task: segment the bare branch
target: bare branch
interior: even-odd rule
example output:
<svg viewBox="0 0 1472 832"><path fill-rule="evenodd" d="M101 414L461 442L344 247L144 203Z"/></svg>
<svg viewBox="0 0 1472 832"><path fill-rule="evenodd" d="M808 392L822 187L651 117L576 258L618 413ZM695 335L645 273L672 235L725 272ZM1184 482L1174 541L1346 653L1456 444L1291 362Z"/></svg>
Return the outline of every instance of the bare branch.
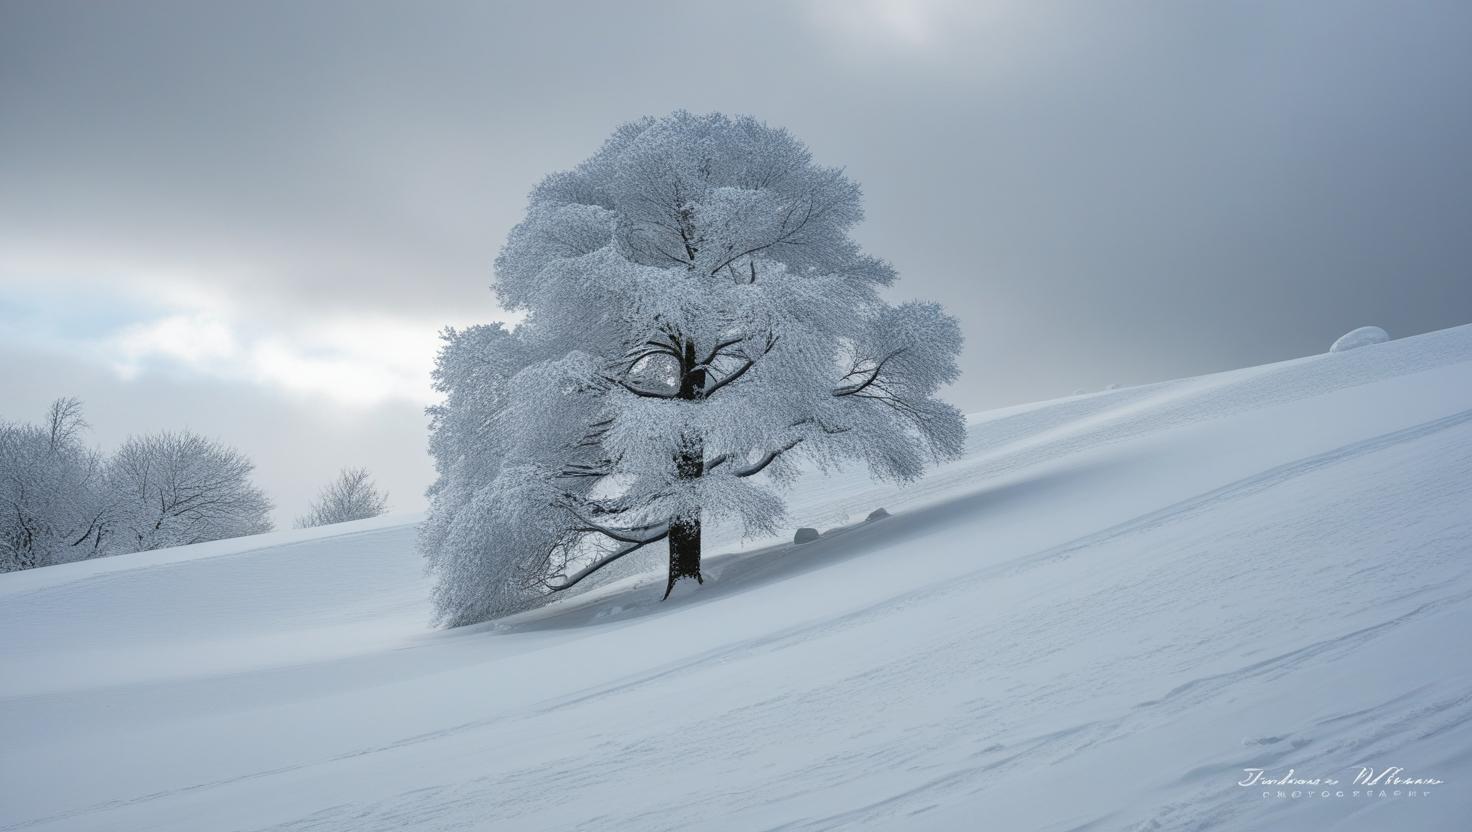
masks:
<svg viewBox="0 0 1472 832"><path fill-rule="evenodd" d="M669 534L667 529L663 532L650 538L635 542L620 548L578 571L559 584L555 585L544 583L545 588L551 592L559 592L571 588L586 578L607 566L645 546L663 539Z"/></svg>
<svg viewBox="0 0 1472 832"><path fill-rule="evenodd" d="M603 375L604 380L617 385L638 396L646 398L673 399L679 394L675 391L654 391L645 389L632 384L623 379L614 376Z"/></svg>
<svg viewBox="0 0 1472 832"><path fill-rule="evenodd" d="M744 357L742 364L734 370L713 383L706 386L702 393L702 397L708 397L715 392L737 380L753 367L757 359L769 353L779 340L778 336L768 333L764 349L755 357Z"/></svg>
<svg viewBox="0 0 1472 832"><path fill-rule="evenodd" d="M841 397L854 395L863 391L874 383L879 377L886 363L895 357L905 352L903 347L888 354L870 370L860 370L856 368L845 375L845 379L864 373L868 376L861 382L836 388L831 392L834 397Z"/></svg>

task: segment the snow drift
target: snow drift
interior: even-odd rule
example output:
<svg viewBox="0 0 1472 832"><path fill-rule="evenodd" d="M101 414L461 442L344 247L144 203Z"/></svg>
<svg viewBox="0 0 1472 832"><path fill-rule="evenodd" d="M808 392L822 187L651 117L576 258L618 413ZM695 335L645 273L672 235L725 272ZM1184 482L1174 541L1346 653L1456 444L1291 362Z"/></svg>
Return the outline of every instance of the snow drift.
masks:
<svg viewBox="0 0 1472 832"><path fill-rule="evenodd" d="M662 605L659 552L623 564L590 591L498 623L434 632L411 518L385 518L0 575L0 830L792 829L1458 829L1472 813L1472 663L1460 643L1472 627L1472 326L1343 353L976 415L964 457L906 490L878 486L859 476L805 477L789 499L793 522L825 533L799 548L789 538L743 542L715 528L705 586L684 585ZM1270 777L1342 778L1344 797L1307 788L1237 785L1255 767ZM1348 785L1362 765L1444 784L1371 790ZM862 519L881 505L894 515L876 524Z"/></svg>
<svg viewBox="0 0 1472 832"><path fill-rule="evenodd" d="M1375 326L1364 326L1350 331L1339 338L1331 345L1329 352L1336 353L1374 344L1384 343L1390 340L1388 333L1382 328Z"/></svg>

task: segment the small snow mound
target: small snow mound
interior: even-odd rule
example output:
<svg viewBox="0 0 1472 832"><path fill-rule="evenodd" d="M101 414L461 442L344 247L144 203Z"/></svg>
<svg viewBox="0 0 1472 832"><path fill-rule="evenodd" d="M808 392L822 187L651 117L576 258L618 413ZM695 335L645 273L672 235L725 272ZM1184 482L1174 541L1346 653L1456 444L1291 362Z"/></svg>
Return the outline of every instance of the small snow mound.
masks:
<svg viewBox="0 0 1472 832"><path fill-rule="evenodd" d="M1390 338L1385 330L1376 326L1364 326L1346 333L1334 342L1329 351L1331 354L1369 345L1387 342Z"/></svg>
<svg viewBox="0 0 1472 832"><path fill-rule="evenodd" d="M883 519L891 516L885 508L881 507L876 509L867 516L865 522L871 522Z"/></svg>
<svg viewBox="0 0 1472 832"><path fill-rule="evenodd" d="M812 542L819 539L819 533L816 529L808 527L803 527L796 530L794 537L794 544L803 544Z"/></svg>

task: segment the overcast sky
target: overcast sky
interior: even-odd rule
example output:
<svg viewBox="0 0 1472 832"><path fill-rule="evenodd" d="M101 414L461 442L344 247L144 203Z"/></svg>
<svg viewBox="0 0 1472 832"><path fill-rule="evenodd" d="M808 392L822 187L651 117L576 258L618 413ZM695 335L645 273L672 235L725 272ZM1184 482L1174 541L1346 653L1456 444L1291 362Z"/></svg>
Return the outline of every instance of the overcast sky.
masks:
<svg viewBox="0 0 1472 832"><path fill-rule="evenodd" d="M502 318L488 289L491 263L537 179L588 157L619 122L678 109L748 113L794 131L824 164L842 165L865 187L868 215L859 239L900 269L894 296L938 299L962 320L968 343L952 401L970 410L1321 353L1342 331L1372 323L1400 337L1472 320L1472 3L1342 2L1099 3L969 2L392 3L0 2L0 418L33 420L59 394L83 398L97 444L110 448L130 433L188 426L248 451L285 524L341 465L368 465L389 489L395 510L417 510L430 477L423 416L438 328Z"/></svg>

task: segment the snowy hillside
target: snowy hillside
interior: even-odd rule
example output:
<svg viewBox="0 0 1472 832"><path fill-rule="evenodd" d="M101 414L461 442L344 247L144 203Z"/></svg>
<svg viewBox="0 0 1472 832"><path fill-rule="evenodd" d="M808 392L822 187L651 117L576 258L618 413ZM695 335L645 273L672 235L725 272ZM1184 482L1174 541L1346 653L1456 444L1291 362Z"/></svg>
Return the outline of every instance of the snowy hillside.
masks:
<svg viewBox="0 0 1472 832"><path fill-rule="evenodd" d="M717 537L705 587L683 586L664 604L656 551L584 594L512 620L451 631L428 630L427 584L414 548L414 518L387 518L0 575L0 830L34 830L877 829L1465 829L1472 808L1472 471L1472 325L1335 354L975 416L966 458L901 491L854 477L804 479L792 496L792 524L837 530L804 547ZM1270 776L1339 777L1344 797L1276 797L1276 787L1237 785L1254 766ZM1349 782L1361 766L1446 781L1423 795L1365 794ZM880 505L895 516L862 523Z"/></svg>

